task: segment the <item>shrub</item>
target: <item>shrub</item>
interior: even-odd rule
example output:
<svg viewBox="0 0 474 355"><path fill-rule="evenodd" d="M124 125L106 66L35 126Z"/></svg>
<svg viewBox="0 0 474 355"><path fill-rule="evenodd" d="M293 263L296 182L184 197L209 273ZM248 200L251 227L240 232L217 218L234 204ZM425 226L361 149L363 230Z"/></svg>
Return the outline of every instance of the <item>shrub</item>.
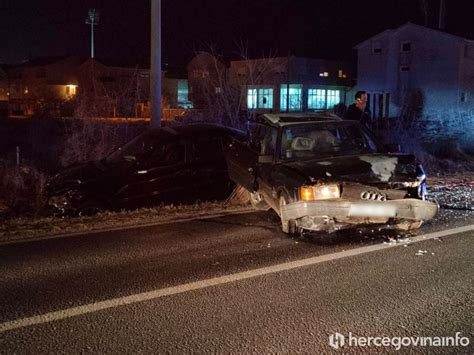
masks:
<svg viewBox="0 0 474 355"><path fill-rule="evenodd" d="M8 167L2 170L0 178L0 195L12 214L32 214L37 217L43 209L46 203L46 195L45 188L47 179L47 175L31 166L20 166L16 167Z"/></svg>

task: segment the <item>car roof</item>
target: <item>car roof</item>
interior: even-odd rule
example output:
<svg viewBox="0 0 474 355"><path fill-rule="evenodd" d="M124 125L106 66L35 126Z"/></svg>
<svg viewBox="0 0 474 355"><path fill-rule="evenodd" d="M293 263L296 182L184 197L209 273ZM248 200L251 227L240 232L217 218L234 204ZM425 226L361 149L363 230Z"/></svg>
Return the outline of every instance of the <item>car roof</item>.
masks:
<svg viewBox="0 0 474 355"><path fill-rule="evenodd" d="M154 128L151 129L151 133L154 134L167 133L171 135L178 135L185 136L194 135L198 135L206 133L211 133L216 134L220 133L233 134L243 134L243 132L233 128L218 124L208 123L195 123L191 124L187 124Z"/></svg>
<svg viewBox="0 0 474 355"><path fill-rule="evenodd" d="M318 112L294 113L269 113L263 114L258 117L258 120L264 123L276 126L284 126L301 123L318 122L326 122L341 121L342 119L338 116L331 112L327 111L316 111Z"/></svg>

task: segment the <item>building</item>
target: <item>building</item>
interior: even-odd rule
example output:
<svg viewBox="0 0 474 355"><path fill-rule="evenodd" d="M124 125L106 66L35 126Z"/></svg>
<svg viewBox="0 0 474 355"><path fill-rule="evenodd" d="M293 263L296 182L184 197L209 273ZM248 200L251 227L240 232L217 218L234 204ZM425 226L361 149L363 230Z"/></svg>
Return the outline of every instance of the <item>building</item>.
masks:
<svg viewBox="0 0 474 355"><path fill-rule="evenodd" d="M149 117L150 76L149 68L131 63L127 63L110 60L75 57L56 57L52 58L37 58L22 64L0 68L0 110L4 109L9 117L27 117L44 114L57 117L72 116L73 112L81 105L81 115L88 117ZM185 74L174 75L177 71L170 72L163 71L163 80L162 84L164 108L189 108L191 104L188 98L187 80Z"/></svg>
<svg viewBox="0 0 474 355"><path fill-rule="evenodd" d="M281 112L292 111L297 112L326 109L332 109L340 103L345 104L350 96L349 91L353 88L351 64L343 61L305 58L292 56L286 57L275 57L230 61L228 66L210 53L200 52L191 61L188 65L188 74L190 89L190 98L196 108L204 108L212 104L220 103L224 105L237 105L240 110L255 112ZM220 98L225 95L233 98L225 100Z"/></svg>
<svg viewBox="0 0 474 355"><path fill-rule="evenodd" d="M165 64L162 80L162 94L164 103L163 107L168 109L179 108L188 109L193 108L192 102L190 101L189 94L189 88L187 74L186 70L180 67L173 67Z"/></svg>
<svg viewBox="0 0 474 355"><path fill-rule="evenodd" d="M189 95L189 99L192 103L194 108L201 109L207 108L218 100L218 96L222 93L223 88L228 84L227 79L228 73L227 68L223 62L209 52L200 52L187 64L187 74L189 86L188 91Z"/></svg>
<svg viewBox="0 0 474 355"><path fill-rule="evenodd" d="M6 71L6 77L2 80L2 86L7 88L8 106L8 116L31 116L35 113L42 111L57 112L62 104L67 102L75 97L77 93L78 81L74 71L82 61L79 57L56 57L54 58L38 58L16 66L10 66Z"/></svg>
<svg viewBox="0 0 474 355"><path fill-rule="evenodd" d="M142 117L148 109L148 104L150 88L150 76L149 69L132 63L121 63L116 61L87 58L81 65L76 68L76 73L78 80L78 98L85 101L88 112L85 112L86 115L104 117Z"/></svg>
<svg viewBox="0 0 474 355"><path fill-rule="evenodd" d="M474 108L474 41L445 32L411 23L407 23L396 29L389 29L370 38L354 47L358 52L357 79L357 87L368 92L370 109L374 118L385 117L392 117L409 114L418 115L428 115L450 110L466 111Z"/></svg>
<svg viewBox="0 0 474 355"><path fill-rule="evenodd" d="M352 87L352 70L349 62L335 60L315 59L291 56L287 57L265 58L261 59L232 61L230 65L230 72L231 80L238 83L245 89L243 93L245 97L244 108L259 112L299 112L306 111L331 109L340 104L346 104L349 98L348 94Z"/></svg>

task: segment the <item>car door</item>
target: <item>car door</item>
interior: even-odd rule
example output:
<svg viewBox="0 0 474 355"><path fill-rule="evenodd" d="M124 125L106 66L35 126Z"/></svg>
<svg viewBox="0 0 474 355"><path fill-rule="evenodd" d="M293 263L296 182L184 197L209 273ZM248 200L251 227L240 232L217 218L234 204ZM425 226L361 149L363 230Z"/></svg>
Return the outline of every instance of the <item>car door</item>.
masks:
<svg viewBox="0 0 474 355"><path fill-rule="evenodd" d="M237 184L241 185L249 191L253 191L255 183L255 170L257 165L258 153L255 147L251 145L250 140L246 139L241 139L241 137L230 137L224 145L224 152L228 168L229 178Z"/></svg>
<svg viewBox="0 0 474 355"><path fill-rule="evenodd" d="M192 166L196 174L194 181L195 188L199 199L204 200L225 199L230 193L233 186L229 178L226 158L223 151L223 135L210 133L193 137L192 142Z"/></svg>
<svg viewBox="0 0 474 355"><path fill-rule="evenodd" d="M176 141L170 141L161 143L153 147L148 153L139 158L133 169L129 173L128 180L129 182L119 193L121 204L128 207L149 206L173 203L187 203L195 201L195 191L192 183L193 173L189 166L187 158L188 152L188 146L185 140L180 139Z"/></svg>
<svg viewBox="0 0 474 355"><path fill-rule="evenodd" d="M278 132L276 128L265 125L253 123L249 125L249 135L246 140L234 139L225 147L225 152L228 163L230 178L235 182L243 186L250 191L258 190L259 181L259 162L264 161L266 165L274 163Z"/></svg>

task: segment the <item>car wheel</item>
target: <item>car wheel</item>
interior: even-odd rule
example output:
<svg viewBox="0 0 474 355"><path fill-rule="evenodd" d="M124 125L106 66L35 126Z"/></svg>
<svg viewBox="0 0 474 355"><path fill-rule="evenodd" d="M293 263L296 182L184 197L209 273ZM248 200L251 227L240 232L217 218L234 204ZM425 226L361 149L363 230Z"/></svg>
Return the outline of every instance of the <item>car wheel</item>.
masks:
<svg viewBox="0 0 474 355"><path fill-rule="evenodd" d="M87 200L80 205L77 210L77 215L80 216L90 216L103 212L107 209L104 203L94 200Z"/></svg>
<svg viewBox="0 0 474 355"><path fill-rule="evenodd" d="M284 196L280 196L279 201L280 213L279 211L281 222L281 227L283 232L290 235L294 235L299 233L299 231L297 227L296 226L296 221L294 220L284 220L282 217L282 207L287 203L285 198Z"/></svg>
<svg viewBox="0 0 474 355"><path fill-rule="evenodd" d="M403 221L394 225L394 228L397 230L405 231L412 230L420 228L423 223L424 222L420 220L416 221L412 221L406 220L407 221Z"/></svg>
<svg viewBox="0 0 474 355"><path fill-rule="evenodd" d="M263 195L258 192L249 192L249 196L252 207L257 210L261 210L266 211L270 209L269 205L265 200L263 196Z"/></svg>

